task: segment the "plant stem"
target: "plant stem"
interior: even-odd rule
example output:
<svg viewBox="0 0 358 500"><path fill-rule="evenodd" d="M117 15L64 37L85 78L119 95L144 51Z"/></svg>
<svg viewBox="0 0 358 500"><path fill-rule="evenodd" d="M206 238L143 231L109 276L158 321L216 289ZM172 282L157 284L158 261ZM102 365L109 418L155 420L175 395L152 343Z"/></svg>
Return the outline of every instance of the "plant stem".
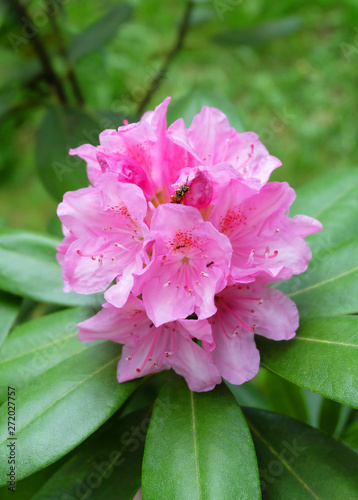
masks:
<svg viewBox="0 0 358 500"><path fill-rule="evenodd" d="M66 48L63 39L61 31L56 20L53 16L49 16L51 25L56 38L58 43L58 49L59 53L64 60L66 64L67 72L67 76L72 87L74 95L77 101L78 105L82 107L85 101L75 73L72 64L68 61ZM46 1L49 3L49 0Z"/></svg>
<svg viewBox="0 0 358 500"><path fill-rule="evenodd" d="M30 41L42 65L44 73L44 77L47 81L54 89L59 99L62 104L67 104L67 97L62 83L55 71L52 65L51 60L46 50L45 45L42 40L39 34L35 32L34 36L30 36ZM19 0L12 0L11 3L17 15L20 22L23 22L24 17L28 21L29 16L25 7Z"/></svg>
<svg viewBox="0 0 358 500"><path fill-rule="evenodd" d="M143 99L139 104L137 112L138 116L142 114L153 95L158 88L161 83L166 76L169 68L172 62L178 53L181 49L183 45L185 38L190 26L190 20L193 8L194 8L194 2L188 0L180 26L178 32L176 41L173 47L166 57L161 67L153 79L146 94Z"/></svg>

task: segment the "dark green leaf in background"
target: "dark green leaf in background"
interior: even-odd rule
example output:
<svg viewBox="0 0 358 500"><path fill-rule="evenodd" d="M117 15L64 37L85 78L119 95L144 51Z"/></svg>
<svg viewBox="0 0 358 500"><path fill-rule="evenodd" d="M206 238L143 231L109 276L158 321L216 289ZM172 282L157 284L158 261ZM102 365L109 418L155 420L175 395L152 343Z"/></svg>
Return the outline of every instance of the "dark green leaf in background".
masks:
<svg viewBox="0 0 358 500"><path fill-rule="evenodd" d="M103 300L99 294L87 296L77 294L73 292L63 293L63 283L60 266L56 260L56 245L60 242L55 238L25 231L9 230L0 231L0 288L8 292L44 302L67 305L91 305L100 306Z"/></svg>
<svg viewBox="0 0 358 500"><path fill-rule="evenodd" d="M282 414L302 421L308 424L308 416L306 402L304 398L302 389L296 385L270 372L266 372L265 391L272 406L273 410Z"/></svg>
<svg viewBox="0 0 358 500"><path fill-rule="evenodd" d="M117 364L120 357L120 347L112 342L105 342L100 345L96 344L54 366L28 383L16 393L16 468L18 480L24 478L61 458L91 434L121 406L140 383L139 380L118 384L116 377ZM0 485L5 485L7 480L8 466L6 457L7 453L8 434L7 425L7 402L0 407Z"/></svg>
<svg viewBox="0 0 358 500"><path fill-rule="evenodd" d="M245 45L254 46L264 44L292 34L302 27L302 23L301 18L294 16L270 22L250 28L244 28L232 30L215 35L212 39L214 42L226 45Z"/></svg>
<svg viewBox="0 0 358 500"><path fill-rule="evenodd" d="M162 390L156 402L149 427L145 449L142 482L143 498L160 500L175 499L229 499L254 500L260 498L256 460L252 443L246 424L239 407L225 385L217 386L215 390L203 393L194 393L189 390L185 381L179 377L173 377Z"/></svg>
<svg viewBox="0 0 358 500"><path fill-rule="evenodd" d="M64 192L75 190L90 185L87 177L85 162L77 157L68 154L70 148L74 148L87 143L98 144L98 136L101 131L99 121L83 111L75 108L54 106L49 109L40 126L38 133L36 149L36 163L41 180L49 192L58 201L62 201Z"/></svg>
<svg viewBox="0 0 358 500"><path fill-rule="evenodd" d="M261 410L246 408L244 413L252 433L258 458L263 498L289 500L287 499L302 500L335 500L339 499L352 500L357 499L358 483L358 456L351 450L332 438L305 424L281 415Z"/></svg>
<svg viewBox="0 0 358 500"><path fill-rule="evenodd" d="M127 21L132 15L133 11L131 6L127 4L120 4L111 9L106 15L85 31L77 35L70 46L68 52L68 57L70 62L74 62L86 55L96 50L113 38L121 24Z"/></svg>
<svg viewBox="0 0 358 500"><path fill-rule="evenodd" d="M358 316L347 316L345 317L336 317L318 318L302 321L295 338L289 341L276 342L257 336L256 340L261 356L261 361L268 369L292 382L333 400L358 408L358 365L357 361L358 347Z"/></svg>
<svg viewBox="0 0 358 500"><path fill-rule="evenodd" d="M90 498L94 500L132 500L141 484L141 467L146 433L151 413L149 409L145 408L120 419L115 416L72 453L70 458L48 480L29 500L54 500L66 498Z"/></svg>
<svg viewBox="0 0 358 500"><path fill-rule="evenodd" d="M328 434L333 435L337 427L340 417L343 406L339 403L333 400L328 399L324 398L322 402L320 414L319 425L320 429Z"/></svg>
<svg viewBox="0 0 358 500"><path fill-rule="evenodd" d="M0 346L4 342L19 312L21 307L21 299L13 295L0 291Z"/></svg>

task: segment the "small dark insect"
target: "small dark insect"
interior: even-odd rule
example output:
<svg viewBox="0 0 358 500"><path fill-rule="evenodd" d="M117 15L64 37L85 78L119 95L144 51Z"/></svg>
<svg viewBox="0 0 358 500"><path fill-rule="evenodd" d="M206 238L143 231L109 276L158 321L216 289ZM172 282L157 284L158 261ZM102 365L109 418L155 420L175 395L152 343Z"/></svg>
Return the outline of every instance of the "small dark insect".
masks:
<svg viewBox="0 0 358 500"><path fill-rule="evenodd" d="M188 193L190 189L188 185L187 184L183 184L182 186L181 184L177 190L176 189L174 195L171 195L171 203L181 204L183 203L183 199L186 193Z"/></svg>
<svg viewBox="0 0 358 500"><path fill-rule="evenodd" d="M149 325L150 328L154 326L153 322L152 324Z"/></svg>
<svg viewBox="0 0 358 500"><path fill-rule="evenodd" d="M207 268L214 264L214 261L212 261L210 262L206 265Z"/></svg>
<svg viewBox="0 0 358 500"><path fill-rule="evenodd" d="M186 246L184 245L179 245L175 248L178 249L183 248Z"/></svg>

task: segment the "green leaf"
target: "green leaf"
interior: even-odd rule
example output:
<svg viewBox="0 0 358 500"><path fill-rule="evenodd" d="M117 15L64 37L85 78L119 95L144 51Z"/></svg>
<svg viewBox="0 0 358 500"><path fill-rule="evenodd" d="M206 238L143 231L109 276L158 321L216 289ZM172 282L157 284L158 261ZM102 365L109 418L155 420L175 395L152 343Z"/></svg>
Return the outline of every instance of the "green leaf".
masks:
<svg viewBox="0 0 358 500"><path fill-rule="evenodd" d="M0 401L7 397L7 388L9 384L17 390L36 377L65 359L84 350L90 344L81 342L77 339L77 324L91 316L91 311L81 308L75 308L53 313L25 323L15 328L2 347L0 355Z"/></svg>
<svg viewBox="0 0 358 500"><path fill-rule="evenodd" d="M41 500L75 498L90 498L94 500L118 500L132 500L141 484L141 469L145 438L151 411L146 408L139 411L132 413L121 419L115 416L80 446L60 469L56 471L30 500Z"/></svg>
<svg viewBox="0 0 358 500"><path fill-rule="evenodd" d="M63 281L61 277L61 269L56 260L56 246L60 241L54 238L26 231L4 230L0 232L0 288L11 293L44 302L66 305L88 305L99 306L102 301L101 294L85 296L73 292L63 293Z"/></svg>
<svg viewBox="0 0 358 500"><path fill-rule="evenodd" d="M320 429L328 434L333 435L337 427L340 417L342 408L341 404L329 399L323 399L320 411L319 426Z"/></svg>
<svg viewBox="0 0 358 500"><path fill-rule="evenodd" d="M295 338L289 341L273 341L257 336L256 341L260 351L262 364L273 372L296 384L304 387L323 396L353 407L358 408L358 365L357 361L358 343L358 316L353 316L342 317L316 318L302 321Z"/></svg>
<svg viewBox="0 0 358 500"><path fill-rule="evenodd" d="M323 249L315 254L306 272L299 276L295 276L285 282L278 283L274 285L296 302L301 317L309 317L328 316L344 314L350 314L358 312L358 236L352 239Z"/></svg>
<svg viewBox="0 0 358 500"><path fill-rule="evenodd" d="M86 55L93 52L105 44L114 37L120 26L132 16L133 10L131 6L127 4L120 4L111 9L106 15L86 30L75 37L70 46L68 52L68 57L71 62L74 62Z"/></svg>
<svg viewBox="0 0 358 500"><path fill-rule="evenodd" d="M91 434L121 406L139 384L139 380L118 384L116 377L116 369L120 354L120 347L110 341L100 344L96 344L58 364L33 380L16 392L16 475L18 480L26 477L54 462L69 452ZM7 428L8 410L6 402L0 409L0 485L6 485L8 469L7 460L8 429Z"/></svg>
<svg viewBox="0 0 358 500"><path fill-rule="evenodd" d="M8 335L8 334L20 310L21 306L21 298L0 291L0 316L1 320L0 325L0 347Z"/></svg>
<svg viewBox="0 0 358 500"><path fill-rule="evenodd" d="M244 412L253 436L259 464L263 498L305 500L311 499L318 500L336 500L340 498L347 500L356 500L358 490L358 456L351 450L332 438L305 424L281 415L261 410L246 408Z"/></svg>
<svg viewBox="0 0 358 500"><path fill-rule="evenodd" d="M21 481L16 481L16 491L15 496L13 491L8 490L8 484L0 489L0 500L13 500L14 498L17 500L32 500L33 496L64 462L65 458L64 458ZM49 499L53 500L49 497Z"/></svg>
<svg viewBox="0 0 358 500"><path fill-rule="evenodd" d="M184 379L174 376L161 392L155 405L148 432L144 454L142 484L143 498L160 500L175 499L214 499L219 498L255 500L260 498L256 460L252 443L246 424L239 407L230 393L224 385L205 393L194 393L189 390Z"/></svg>
<svg viewBox="0 0 358 500"><path fill-rule="evenodd" d="M249 28L245 28L232 30L221 33L212 37L212 40L217 43L231 46L236 45L242 45L255 46L267 43L292 34L302 27L302 22L300 18L295 16L291 16L275 21L270 22Z"/></svg>
<svg viewBox="0 0 358 500"><path fill-rule="evenodd" d="M89 182L87 176L85 162L76 156L72 156L68 154L70 148L74 148L85 143L96 144L101 131L97 120L83 111L76 108L53 106L47 112L39 128L36 147L36 163L41 180L48 191L57 201L61 201L65 192L88 186Z"/></svg>
<svg viewBox="0 0 358 500"><path fill-rule="evenodd" d="M196 89L169 105L167 116L168 124L180 118L183 118L187 127L189 127L195 114L198 114L204 105L217 108L226 114L231 126L235 128L239 132L245 131L240 118L233 104L223 96L215 92L205 89Z"/></svg>
<svg viewBox="0 0 358 500"><path fill-rule="evenodd" d="M342 241L351 239L354 235L358 235L357 223L358 217L358 172L354 170L353 171L341 172L327 176L323 176L297 189L297 197L290 211L290 216L298 214L305 214L320 220L323 225L323 231L317 234L311 235L307 238L313 254L335 244L341 243Z"/></svg>

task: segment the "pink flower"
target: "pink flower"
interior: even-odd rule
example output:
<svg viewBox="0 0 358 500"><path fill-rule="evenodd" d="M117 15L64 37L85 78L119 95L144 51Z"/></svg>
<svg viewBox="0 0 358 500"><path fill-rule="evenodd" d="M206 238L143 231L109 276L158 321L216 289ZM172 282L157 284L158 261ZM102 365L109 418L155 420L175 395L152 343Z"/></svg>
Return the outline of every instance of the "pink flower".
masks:
<svg viewBox="0 0 358 500"><path fill-rule="evenodd" d="M293 337L298 326L298 313L295 303L278 290L265 287L265 282L256 281L247 285L239 283L229 286L217 295L215 301L217 312L209 321L212 327L213 338L215 343L215 350L209 343L206 350L212 354L212 358L222 377L234 384L241 384L255 376L259 369L260 357L254 341L254 334L258 334L274 340L288 340Z"/></svg>
<svg viewBox="0 0 358 500"><path fill-rule="evenodd" d="M65 237L58 247L58 257L66 290L85 294L103 291L106 303L97 315L79 325L81 340L110 339L123 344L123 355L118 366L118 380L122 382L157 371L172 368L185 377L191 390L199 391L210 390L224 378L238 385L254 377L259 367L259 355L253 336L257 334L276 340L292 339L298 326L298 314L295 304L281 292L268 286L273 283L304 272L312 255L304 237L323 228L317 220L301 215L289 219L288 212L296 193L287 183L267 182L271 173L281 162L267 152L255 133L237 133L220 110L204 106L187 130L181 118L167 129L166 120L168 98L152 112L146 113L138 123L102 132L99 146L84 145L70 152L86 159L91 186L66 194L58 209Z"/></svg>
<svg viewBox="0 0 358 500"><path fill-rule="evenodd" d="M148 315L156 326L178 319L183 319L195 312L199 319L207 318L215 313L214 295L225 287L229 271L232 250L229 239L224 235L219 233L210 223L203 220L197 209L181 205L171 204L166 204L158 207L152 219L150 231L148 238L155 240L150 264L140 276L136 277L134 285L134 291L136 295L141 294ZM106 299L114 304L113 296L108 294Z"/></svg>
<svg viewBox="0 0 358 500"><path fill-rule="evenodd" d="M67 235L64 241L59 248L60 255L59 260L62 266L62 274L65 285L65 291L73 290L78 293L88 294L98 292L106 289L115 278L119 281L121 288L117 287L117 302L123 304L127 299L133 283L133 273L142 269L143 263L147 260L147 256L143 249L143 242L148 230L144 220L146 213L146 201L140 188L134 185L125 183L119 183L114 173L106 173L96 180L93 187L85 188L66 193L63 201L58 208L58 215L62 222Z"/></svg>
<svg viewBox="0 0 358 500"><path fill-rule="evenodd" d="M124 345L121 360L119 361L117 374L119 382L123 382L162 370L173 368L177 373L185 377L190 389L194 391L209 391L222 381L217 369L211 359L210 354L206 353L193 339L201 339L209 346L208 351L212 343L211 329L207 320L181 320L175 321L155 327L147 315L143 302L131 294L126 304L120 309L108 304L95 316L79 324L79 338L83 341L91 341L97 339L109 339Z"/></svg>
<svg viewBox="0 0 358 500"><path fill-rule="evenodd" d="M231 127L224 113L217 109L203 106L201 112L193 117L192 125L186 130L184 121L180 118L169 127L168 134L172 141L186 150L191 156L191 166L204 166L209 169L222 163L227 163L235 169L240 177L246 179L253 178L260 181L262 185L267 182L272 171L281 165L281 161L270 155L265 147L259 140L257 134L250 132L239 133Z"/></svg>
<svg viewBox="0 0 358 500"><path fill-rule="evenodd" d="M286 183L271 182L263 186L259 192L236 179L232 179L221 193L209 219L216 228L230 239L233 250L231 275L236 281L262 273L267 274L272 281L289 278L294 274L299 274L305 271L312 256L308 245L303 238L309 234L320 230L322 226L317 220L307 217L297 216L290 220L286 213L296 196L294 190Z"/></svg>
<svg viewBox="0 0 358 500"><path fill-rule="evenodd" d="M178 147L166 137L166 110L171 98L167 98L152 112L145 113L139 122L123 126L117 130L111 129L106 130L99 135L100 145L96 147L88 144L70 150L70 155L77 155L87 162L87 174L92 184L105 172L113 172L117 174L119 182L127 182L135 184L141 188L147 200L151 200L157 192L163 189L167 190L175 178L180 165L186 164L188 155L183 149Z"/></svg>

